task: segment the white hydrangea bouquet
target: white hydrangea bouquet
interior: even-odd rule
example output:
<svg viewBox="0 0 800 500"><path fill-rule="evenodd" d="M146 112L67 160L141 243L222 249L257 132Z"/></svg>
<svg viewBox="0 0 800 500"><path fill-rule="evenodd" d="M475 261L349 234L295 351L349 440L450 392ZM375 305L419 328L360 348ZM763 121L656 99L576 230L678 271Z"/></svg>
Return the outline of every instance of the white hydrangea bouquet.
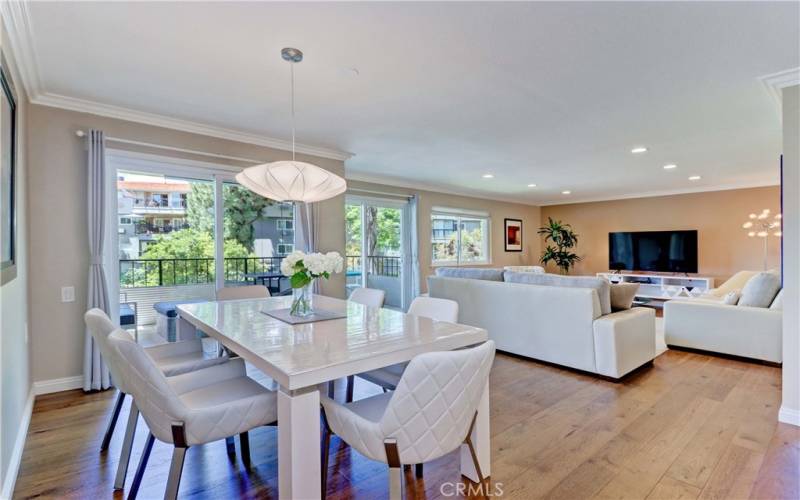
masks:
<svg viewBox="0 0 800 500"><path fill-rule="evenodd" d="M311 289L314 280L318 278L328 279L332 273L339 273L343 271L344 260L338 252L318 253L307 254L300 251L294 251L282 259L281 266L281 273L290 278L290 283L293 290L293 299L290 314L294 316L305 317L313 314L313 295Z"/></svg>

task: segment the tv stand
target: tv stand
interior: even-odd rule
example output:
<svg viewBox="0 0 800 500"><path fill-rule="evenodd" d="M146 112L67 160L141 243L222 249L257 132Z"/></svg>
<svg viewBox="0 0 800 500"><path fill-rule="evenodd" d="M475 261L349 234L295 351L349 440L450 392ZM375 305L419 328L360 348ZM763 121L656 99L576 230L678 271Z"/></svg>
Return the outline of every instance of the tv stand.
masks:
<svg viewBox="0 0 800 500"><path fill-rule="evenodd" d="M690 276L686 273L678 274L649 273L614 271L603 273L597 273L597 277L602 277L613 283L638 283L640 287L635 297L641 299L648 299L658 301L663 301L683 297L697 297L714 288L714 277Z"/></svg>

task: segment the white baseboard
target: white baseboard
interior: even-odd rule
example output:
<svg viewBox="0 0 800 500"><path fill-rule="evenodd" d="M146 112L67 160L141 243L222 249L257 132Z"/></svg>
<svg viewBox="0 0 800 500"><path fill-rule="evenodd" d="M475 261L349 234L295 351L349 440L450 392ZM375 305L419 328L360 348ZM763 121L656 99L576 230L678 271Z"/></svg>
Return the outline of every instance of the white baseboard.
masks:
<svg viewBox="0 0 800 500"><path fill-rule="evenodd" d="M27 435L31 418L35 395L33 388L31 388L25 406L7 470L5 472L0 498L4 500L12 498L20 466Z"/></svg>
<svg viewBox="0 0 800 500"><path fill-rule="evenodd" d="M76 389L83 388L83 376L78 376L66 377L62 378L39 381L34 382L33 389L35 395L40 395Z"/></svg>
<svg viewBox="0 0 800 500"><path fill-rule="evenodd" d="M800 410L794 409L789 408L782 406L779 411L778 420L781 422L797 426L800 426Z"/></svg>

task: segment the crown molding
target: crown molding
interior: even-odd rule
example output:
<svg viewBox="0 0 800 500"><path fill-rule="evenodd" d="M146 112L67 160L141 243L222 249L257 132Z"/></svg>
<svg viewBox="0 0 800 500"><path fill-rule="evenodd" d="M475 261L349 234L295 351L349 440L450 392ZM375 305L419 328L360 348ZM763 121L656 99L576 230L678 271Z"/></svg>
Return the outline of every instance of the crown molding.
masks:
<svg viewBox="0 0 800 500"><path fill-rule="evenodd" d="M506 195L482 195L471 192L454 190L440 187L435 185L418 183L401 179L356 173L346 173L346 179L400 188L460 196L482 200L487 200L541 207L631 199L656 197L753 188L777 186L780 182L770 181L735 183L680 189L651 191L609 196L602 196L553 201L540 201L528 199L521 199Z"/></svg>
<svg viewBox="0 0 800 500"><path fill-rule="evenodd" d="M731 190L778 186L780 182L770 181L762 181L758 182L750 182L723 184L691 188L657 191L651 191L604 197L580 198L567 201L545 202L538 204L542 206L571 205L585 203L614 201L630 199L647 198L678 195Z"/></svg>
<svg viewBox="0 0 800 500"><path fill-rule="evenodd" d="M21 84L28 96L35 96L41 92L42 84L37 57L34 49L32 25L27 1L1 1L0 6L0 12L9 37L11 51L14 56L14 60L21 79Z"/></svg>
<svg viewBox="0 0 800 500"><path fill-rule="evenodd" d="M796 85L800 85L800 67L798 67L759 77L759 80L776 105L780 115L782 111L782 89L788 87Z"/></svg>
<svg viewBox="0 0 800 500"><path fill-rule="evenodd" d="M267 137L242 131L209 125L197 122L175 118L153 113L139 111L127 108L51 93L44 93L31 97L31 102L35 104L91 114L175 130L267 147L280 150L291 151L292 145L290 141ZM354 154L337 150L303 144L296 144L295 150L299 153L342 161L349 159Z"/></svg>

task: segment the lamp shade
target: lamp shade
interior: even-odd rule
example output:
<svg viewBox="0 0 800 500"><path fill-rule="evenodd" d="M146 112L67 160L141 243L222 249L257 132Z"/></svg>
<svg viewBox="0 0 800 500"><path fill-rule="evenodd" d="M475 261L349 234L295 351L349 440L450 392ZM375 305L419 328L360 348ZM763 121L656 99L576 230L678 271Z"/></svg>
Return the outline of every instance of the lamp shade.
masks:
<svg viewBox="0 0 800 500"><path fill-rule="evenodd" d="M309 203L325 200L346 192L346 181L340 176L312 164L298 161L277 161L246 168L235 176L236 180L243 186L253 192L267 198L278 201L293 201Z"/></svg>

